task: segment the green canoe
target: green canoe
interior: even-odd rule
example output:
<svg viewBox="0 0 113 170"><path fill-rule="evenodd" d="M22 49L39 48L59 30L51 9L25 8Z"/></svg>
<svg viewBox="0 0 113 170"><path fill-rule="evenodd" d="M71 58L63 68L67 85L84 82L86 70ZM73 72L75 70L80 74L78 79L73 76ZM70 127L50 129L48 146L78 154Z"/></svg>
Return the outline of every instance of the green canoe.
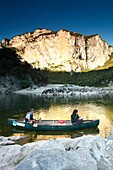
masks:
<svg viewBox="0 0 113 170"><path fill-rule="evenodd" d="M98 126L99 124L99 120L84 120L80 121L75 124L72 124L70 120L37 120L33 125L28 123L22 122L24 121L19 121L14 119L10 119L9 117L8 121L8 125L15 126L13 127L21 128L26 130L43 131L71 131L85 129L90 128L94 128Z"/></svg>

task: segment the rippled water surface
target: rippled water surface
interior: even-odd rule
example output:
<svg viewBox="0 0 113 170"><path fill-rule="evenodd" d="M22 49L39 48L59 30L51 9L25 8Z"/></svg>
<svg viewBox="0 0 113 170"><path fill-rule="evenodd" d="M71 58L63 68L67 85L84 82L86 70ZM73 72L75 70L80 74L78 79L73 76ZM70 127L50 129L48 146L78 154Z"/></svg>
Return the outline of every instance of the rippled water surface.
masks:
<svg viewBox="0 0 113 170"><path fill-rule="evenodd" d="M91 134L94 135L101 135L101 136L106 138L113 139L113 96L107 96L103 98L83 97L78 98L74 97L73 98L65 97L56 98L38 97L35 95L20 95L15 94L9 95L11 96L1 94L0 97L0 135L3 136L11 136L11 135L15 136L19 135L24 136L22 135L27 135L29 139L35 141L35 140L50 139L54 139L60 137L60 138L65 137L69 137L74 138L79 136ZM21 119L23 120L26 113L31 107L34 107L35 111L34 117L37 118L41 117L41 119L51 119L63 120L70 119L70 116L73 110L76 108L79 110L79 115L85 119L99 119L100 123L98 129L85 130L81 131L69 132L57 132L53 133L50 132L43 134L40 132L31 132L20 130L15 129L7 125L7 120L10 116L10 118Z"/></svg>

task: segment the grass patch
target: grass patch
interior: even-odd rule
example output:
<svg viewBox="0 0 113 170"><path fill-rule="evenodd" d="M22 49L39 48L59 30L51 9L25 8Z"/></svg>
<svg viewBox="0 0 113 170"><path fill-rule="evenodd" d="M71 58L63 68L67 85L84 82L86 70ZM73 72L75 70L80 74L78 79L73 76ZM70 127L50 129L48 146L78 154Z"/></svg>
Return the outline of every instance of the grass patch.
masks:
<svg viewBox="0 0 113 170"><path fill-rule="evenodd" d="M98 67L97 70L102 69L107 69L111 67L113 67L113 53L112 53L108 61L106 61L106 62L102 67Z"/></svg>

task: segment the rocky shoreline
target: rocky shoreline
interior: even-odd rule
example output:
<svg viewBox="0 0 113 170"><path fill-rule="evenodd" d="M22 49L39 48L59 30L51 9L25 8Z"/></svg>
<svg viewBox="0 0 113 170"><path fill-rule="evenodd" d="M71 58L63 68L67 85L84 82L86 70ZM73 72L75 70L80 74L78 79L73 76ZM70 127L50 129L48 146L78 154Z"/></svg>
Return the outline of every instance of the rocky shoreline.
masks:
<svg viewBox="0 0 113 170"><path fill-rule="evenodd" d="M32 170L30 169L37 170L80 170L86 169L89 170L112 170L113 164L113 140L108 140L103 138L98 135L95 136L89 135L84 136L72 139L70 138L66 138L50 140L39 141L20 145L20 140L25 141L25 137L17 138L19 137L6 137L0 136L0 170L25 170L23 169ZM107 87L103 88L89 87L83 87L72 85L50 84L44 87L39 87L35 86L31 88L23 89L24 90L15 91L15 93L22 94L33 94L41 96L80 96L104 96L113 94L113 90L112 86Z"/></svg>
<svg viewBox="0 0 113 170"><path fill-rule="evenodd" d="M98 136L87 135L89 136L85 136L72 139L68 138L61 138L53 140L49 140L39 141L22 145L16 144L16 140L18 140L17 138L13 137L0 137L0 169L3 170L25 170L23 169L32 170L30 169L37 170L53 170L51 169L58 170L81 170L85 169L90 170L112 170L113 164L113 141L105 139L97 135Z"/></svg>
<svg viewBox="0 0 113 170"><path fill-rule="evenodd" d="M22 94L34 94L40 96L65 96L80 97L82 96L97 97L97 96L102 97L108 95L113 95L113 86L110 86L101 88L95 87L83 86L79 86L71 84L65 84L67 85L59 84L48 84L47 86L39 87L35 86L27 88L28 89L24 89L17 91L13 92L15 93Z"/></svg>

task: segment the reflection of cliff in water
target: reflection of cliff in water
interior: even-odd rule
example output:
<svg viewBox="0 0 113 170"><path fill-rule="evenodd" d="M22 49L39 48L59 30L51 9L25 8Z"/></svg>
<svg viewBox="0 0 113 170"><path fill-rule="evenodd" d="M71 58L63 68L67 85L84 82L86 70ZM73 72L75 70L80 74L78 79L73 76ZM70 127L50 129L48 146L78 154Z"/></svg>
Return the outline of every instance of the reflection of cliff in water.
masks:
<svg viewBox="0 0 113 170"><path fill-rule="evenodd" d="M113 105L113 95L111 94L110 93L108 97L108 95L104 97L92 96L78 96L80 97L74 96L45 96L43 97L32 94L32 95L13 94L10 95L0 94L0 105L1 105L0 109L1 113L2 111L7 112L7 111L11 112L15 110L17 110L16 111L21 109L22 111L23 109L25 110L31 107L35 107L37 109L44 108L44 109L48 108L47 109L52 105L58 105L67 104L67 103L72 105L79 104L79 102L92 102L104 104L108 104Z"/></svg>

